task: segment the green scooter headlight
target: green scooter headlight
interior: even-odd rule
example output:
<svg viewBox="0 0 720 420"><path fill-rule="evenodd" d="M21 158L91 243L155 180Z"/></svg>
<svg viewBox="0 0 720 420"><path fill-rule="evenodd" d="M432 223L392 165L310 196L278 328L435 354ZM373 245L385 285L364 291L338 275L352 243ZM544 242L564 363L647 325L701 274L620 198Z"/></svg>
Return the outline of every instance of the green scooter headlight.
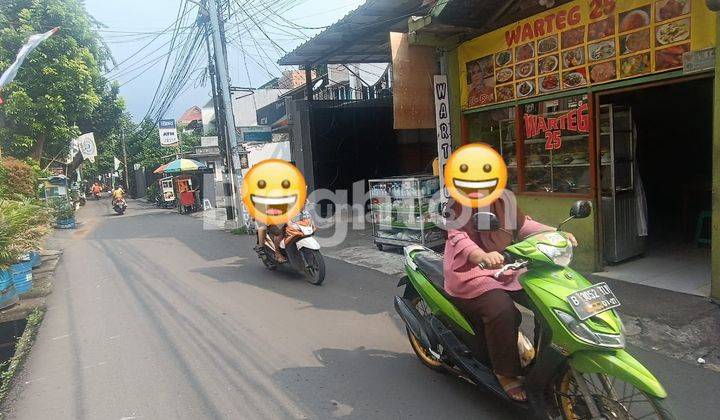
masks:
<svg viewBox="0 0 720 420"><path fill-rule="evenodd" d="M552 309L557 317L576 338L586 343L598 346L610 348L625 348L625 340L623 334L607 334L593 331L587 324L577 319L573 315L558 309Z"/></svg>
<svg viewBox="0 0 720 420"><path fill-rule="evenodd" d="M536 248L555 264L563 267L567 267L572 261L573 255L573 249L572 245L568 243L563 247L546 244L542 243L538 243Z"/></svg>

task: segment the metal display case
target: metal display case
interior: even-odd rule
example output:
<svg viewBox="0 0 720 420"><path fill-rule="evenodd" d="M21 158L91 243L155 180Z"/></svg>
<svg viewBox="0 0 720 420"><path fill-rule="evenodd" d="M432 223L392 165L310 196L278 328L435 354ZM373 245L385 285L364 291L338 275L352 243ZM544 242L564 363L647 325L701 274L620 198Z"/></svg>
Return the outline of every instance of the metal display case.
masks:
<svg viewBox="0 0 720 420"><path fill-rule="evenodd" d="M436 225L437 209L431 209L431 197L440 189L438 176L418 176L416 177L398 177L369 180L374 241L379 250L383 250L385 245L402 246L413 244L420 244L428 247L432 247L444 244L446 236L444 231Z"/></svg>
<svg viewBox="0 0 720 420"><path fill-rule="evenodd" d="M630 106L604 105L600 109L600 172L604 259L610 263L617 263L645 252L645 237L639 236L637 232L638 217L636 207L638 191L635 187L635 152L636 132Z"/></svg>

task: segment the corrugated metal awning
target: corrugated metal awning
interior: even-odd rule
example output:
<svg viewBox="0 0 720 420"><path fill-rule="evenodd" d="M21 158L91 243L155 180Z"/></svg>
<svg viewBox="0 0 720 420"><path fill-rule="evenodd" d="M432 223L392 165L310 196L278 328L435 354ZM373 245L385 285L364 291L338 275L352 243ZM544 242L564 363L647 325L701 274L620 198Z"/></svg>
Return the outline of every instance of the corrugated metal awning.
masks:
<svg viewBox="0 0 720 420"><path fill-rule="evenodd" d="M364 4L348 14L340 20L280 59L278 63L282 65L307 65L330 64L365 63L385 63L391 61L388 32L406 32L408 18L416 14L422 14L425 10L423 6L423 0L368 0Z"/></svg>

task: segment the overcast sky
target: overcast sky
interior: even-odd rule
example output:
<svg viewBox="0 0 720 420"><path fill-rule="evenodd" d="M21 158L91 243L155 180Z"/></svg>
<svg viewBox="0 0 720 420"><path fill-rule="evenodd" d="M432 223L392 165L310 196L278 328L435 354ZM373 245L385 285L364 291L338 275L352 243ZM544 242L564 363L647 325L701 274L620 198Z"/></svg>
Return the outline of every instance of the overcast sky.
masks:
<svg viewBox="0 0 720 420"><path fill-rule="evenodd" d="M102 31L116 61L121 62L136 52L154 36L142 33L159 31L171 25L176 17L180 0L84 0L91 15L108 27ZM171 38L167 33L141 52L118 67L109 77L121 84L121 94L125 98L128 109L136 120L145 115L163 71L164 59L143 69L142 64L152 62L151 58L167 51L165 47L152 54L154 50ZM257 87L275 76L280 76L280 70L274 63L281 55L259 31L254 28L256 41L244 37L245 50L248 55L245 61L239 48L233 44L228 46L229 65L233 85ZM250 0L251 4L282 8L281 17L305 27L317 27L329 25L360 5L365 0L278 0L274 1L260 0ZM203 106L210 98L210 86L193 87L178 98L164 117L177 118L188 108L194 105ZM289 51L306 40L298 32L272 23L260 24L283 49ZM304 34L310 37L321 30L303 29ZM276 17L275 22L287 23ZM244 64L247 60L247 72ZM286 10L287 5L293 6Z"/></svg>

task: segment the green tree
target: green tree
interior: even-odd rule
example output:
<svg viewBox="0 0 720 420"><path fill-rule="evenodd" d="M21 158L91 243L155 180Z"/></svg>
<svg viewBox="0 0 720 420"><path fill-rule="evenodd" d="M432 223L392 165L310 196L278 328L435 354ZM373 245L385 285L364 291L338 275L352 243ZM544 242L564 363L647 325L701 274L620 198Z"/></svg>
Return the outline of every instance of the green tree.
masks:
<svg viewBox="0 0 720 420"><path fill-rule="evenodd" d="M0 144L3 150L17 157L31 157L38 161L66 155L70 140L84 132L95 131L98 143L113 134L116 119L122 112L124 105L118 94L118 87L107 83L100 73L110 55L102 45L98 34L93 29L93 19L87 12L81 0L3 0L0 4L0 72L5 70L13 61L18 50L31 34L46 31L59 25L60 30L35 50L25 61L14 82L5 87L1 94L5 102L0 108Z"/></svg>

